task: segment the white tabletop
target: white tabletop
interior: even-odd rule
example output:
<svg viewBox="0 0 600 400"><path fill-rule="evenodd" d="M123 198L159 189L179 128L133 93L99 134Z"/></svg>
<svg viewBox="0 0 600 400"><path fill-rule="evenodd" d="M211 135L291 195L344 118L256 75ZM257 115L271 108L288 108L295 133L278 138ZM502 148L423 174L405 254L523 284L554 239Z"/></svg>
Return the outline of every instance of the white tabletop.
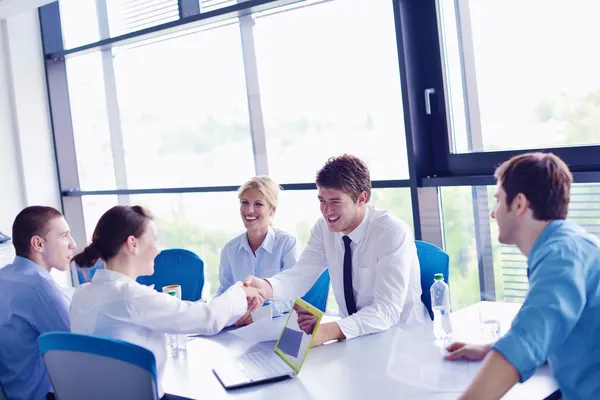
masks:
<svg viewBox="0 0 600 400"><path fill-rule="evenodd" d="M275 341L263 342L241 338L231 332L226 331L212 337L197 338L188 342L186 351L167 361L163 381L164 392L194 399L213 399L232 398L255 399L341 399L456 399L472 380L479 368L480 362L447 362L442 359L445 350L436 345L432 333L432 323L417 326L398 325L384 332L347 341L335 342L311 349L298 376L292 379L229 391L225 391L212 371L213 366L226 355L237 355L247 352L273 349ZM505 398L510 399L544 399L558 389L548 367L543 365L530 380L513 388ZM481 331L479 327L479 310L482 302L452 314L453 336L455 340L481 341ZM496 302L494 310L501 322L501 328L505 333L520 305ZM271 331L280 330L285 322L284 318L277 318L271 321Z"/></svg>

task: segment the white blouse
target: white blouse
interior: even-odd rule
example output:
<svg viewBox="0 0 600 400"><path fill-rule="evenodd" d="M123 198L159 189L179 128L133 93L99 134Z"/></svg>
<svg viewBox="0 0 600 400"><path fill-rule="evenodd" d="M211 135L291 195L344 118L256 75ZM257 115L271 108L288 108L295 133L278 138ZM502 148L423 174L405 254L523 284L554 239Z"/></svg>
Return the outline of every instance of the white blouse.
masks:
<svg viewBox="0 0 600 400"><path fill-rule="evenodd" d="M138 283L129 277L120 273L105 269L96 271L92 281L77 288L73 297L70 309L71 332L123 340L149 349L154 353L157 364L159 397L163 395L161 382L166 360L166 334L196 334L213 335L240 318L247 310L247 300L239 282L220 296L207 303L183 301L164 293L160 293L147 286Z"/></svg>

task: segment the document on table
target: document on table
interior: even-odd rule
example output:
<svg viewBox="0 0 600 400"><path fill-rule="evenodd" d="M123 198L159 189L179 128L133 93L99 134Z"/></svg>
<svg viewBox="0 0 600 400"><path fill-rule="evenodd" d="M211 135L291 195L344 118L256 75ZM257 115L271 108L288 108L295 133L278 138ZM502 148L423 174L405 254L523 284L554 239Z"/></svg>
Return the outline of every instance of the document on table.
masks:
<svg viewBox="0 0 600 400"><path fill-rule="evenodd" d="M287 316L269 320L264 319L254 322L249 325L233 330L228 331L228 334L232 334L240 338L253 342L273 341L278 339L280 336Z"/></svg>
<svg viewBox="0 0 600 400"><path fill-rule="evenodd" d="M418 335L398 329L395 336L390 354L387 370L394 379L407 385L428 389L434 392L461 392L465 390L473 379L480 367L481 362L464 360L448 361L443 358L446 353L445 349L434 341Z"/></svg>

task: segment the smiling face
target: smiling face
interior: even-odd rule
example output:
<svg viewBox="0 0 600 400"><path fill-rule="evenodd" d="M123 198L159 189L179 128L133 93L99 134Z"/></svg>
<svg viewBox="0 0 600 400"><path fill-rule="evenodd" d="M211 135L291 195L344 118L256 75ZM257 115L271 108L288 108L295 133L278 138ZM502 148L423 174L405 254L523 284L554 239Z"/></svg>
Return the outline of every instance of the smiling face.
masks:
<svg viewBox="0 0 600 400"><path fill-rule="evenodd" d="M335 232L342 232L349 235L361 222L365 214L365 205L367 196L367 192L362 192L355 203L351 196L341 190L319 186L318 189L318 198L320 202L320 206L321 212L327 224L330 231Z"/></svg>
<svg viewBox="0 0 600 400"><path fill-rule="evenodd" d="M76 243L70 234L70 229L64 217L56 217L49 221L47 226L48 232L42 237L36 235L31 238L32 251L38 254L38 262L49 271L53 268L64 271L68 269L76 247Z"/></svg>
<svg viewBox="0 0 600 400"><path fill-rule="evenodd" d="M256 189L251 188L244 191L240 197L240 214L245 227L249 231L265 231L267 230L272 217L276 210L267 202L265 197L262 192Z"/></svg>

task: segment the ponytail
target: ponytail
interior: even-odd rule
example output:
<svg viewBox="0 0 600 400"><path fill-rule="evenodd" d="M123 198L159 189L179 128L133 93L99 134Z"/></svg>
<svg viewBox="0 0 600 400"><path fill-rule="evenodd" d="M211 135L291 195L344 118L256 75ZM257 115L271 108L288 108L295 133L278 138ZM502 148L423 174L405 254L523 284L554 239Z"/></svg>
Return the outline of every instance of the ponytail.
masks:
<svg viewBox="0 0 600 400"><path fill-rule="evenodd" d="M101 257L101 253L97 245L93 242L88 246L80 253L76 255L73 259L78 266L82 268L89 268L94 266Z"/></svg>

